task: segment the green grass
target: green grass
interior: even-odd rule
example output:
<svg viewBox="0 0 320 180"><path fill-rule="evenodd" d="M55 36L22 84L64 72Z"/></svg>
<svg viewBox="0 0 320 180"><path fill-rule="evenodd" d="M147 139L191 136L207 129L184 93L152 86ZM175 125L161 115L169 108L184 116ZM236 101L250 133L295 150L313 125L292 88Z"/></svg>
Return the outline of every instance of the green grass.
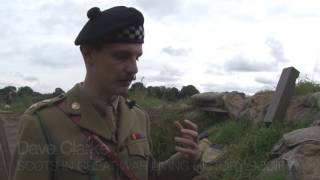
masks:
<svg viewBox="0 0 320 180"><path fill-rule="evenodd" d="M225 153L225 158L224 162L207 168L204 171L204 175L209 177L211 179L234 180L232 179L243 180L254 179L261 171L265 166L268 160L268 154L276 142L280 139L282 135L295 129L306 127L308 123L286 124L276 124L268 128L264 127L259 127L244 120L238 121L228 121L210 129L210 134L209 138L212 142L225 145L224 151ZM281 179L282 175L276 175Z"/></svg>
<svg viewBox="0 0 320 180"><path fill-rule="evenodd" d="M156 107L160 105L165 104L165 101L162 100L154 97L151 97L147 96L145 92L133 91L135 92L129 92L129 99L134 100L136 101L138 105L144 108Z"/></svg>

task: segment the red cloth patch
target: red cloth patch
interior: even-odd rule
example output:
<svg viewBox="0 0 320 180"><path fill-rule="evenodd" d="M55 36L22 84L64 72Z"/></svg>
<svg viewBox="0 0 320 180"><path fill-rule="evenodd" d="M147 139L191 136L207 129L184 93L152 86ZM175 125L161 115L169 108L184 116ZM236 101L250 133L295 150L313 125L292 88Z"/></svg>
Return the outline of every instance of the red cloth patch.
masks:
<svg viewBox="0 0 320 180"><path fill-rule="evenodd" d="M146 136L142 133L135 133L131 134L131 139L134 140L144 139L145 137Z"/></svg>

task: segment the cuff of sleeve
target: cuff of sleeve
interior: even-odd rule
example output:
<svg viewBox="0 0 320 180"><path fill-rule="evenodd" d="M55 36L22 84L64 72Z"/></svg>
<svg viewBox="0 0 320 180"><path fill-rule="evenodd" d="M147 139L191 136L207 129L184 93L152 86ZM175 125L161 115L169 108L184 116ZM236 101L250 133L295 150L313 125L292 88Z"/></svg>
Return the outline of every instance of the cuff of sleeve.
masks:
<svg viewBox="0 0 320 180"><path fill-rule="evenodd" d="M201 171L203 170L204 164L202 160L203 152L201 152L201 154L198 160L194 161L193 164L192 169L200 175Z"/></svg>

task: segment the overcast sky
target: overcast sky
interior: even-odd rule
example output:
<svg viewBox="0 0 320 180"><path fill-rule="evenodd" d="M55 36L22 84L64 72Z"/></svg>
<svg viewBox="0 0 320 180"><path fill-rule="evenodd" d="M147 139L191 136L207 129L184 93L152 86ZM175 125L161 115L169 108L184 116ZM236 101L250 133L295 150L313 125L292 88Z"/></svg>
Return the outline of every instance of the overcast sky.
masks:
<svg viewBox="0 0 320 180"><path fill-rule="evenodd" d="M144 54L138 63L139 71L137 80L141 81L148 86L157 85L174 86L180 88L184 85L193 84L201 91L231 91L235 90L248 93L252 93L262 90L275 88L280 75L283 68L293 66L301 72L300 77L307 77L312 80L320 80L320 0L126 0L106 0L102 1L88 0L0 0L0 88L10 85L19 86L27 85L40 92L53 92L56 87L60 87L66 90L70 89L74 84L83 80L85 73L84 64L78 47L74 45L74 40L82 27L87 20L86 13L89 8L95 6L106 9L116 5L132 6L142 11L145 16L145 35Z"/></svg>

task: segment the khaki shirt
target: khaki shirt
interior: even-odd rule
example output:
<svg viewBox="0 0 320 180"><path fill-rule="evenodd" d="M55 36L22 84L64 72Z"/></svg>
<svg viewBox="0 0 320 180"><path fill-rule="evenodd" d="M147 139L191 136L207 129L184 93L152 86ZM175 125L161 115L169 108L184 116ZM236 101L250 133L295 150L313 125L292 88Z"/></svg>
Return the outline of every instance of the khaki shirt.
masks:
<svg viewBox="0 0 320 180"><path fill-rule="evenodd" d="M157 163L152 156L152 145L150 133L150 123L148 115L141 109L136 106L130 107L127 100L120 96L115 104L116 106L115 116L118 125L116 129L116 139L113 135L113 129L108 123L108 119L101 114L90 98L81 91L80 85L78 84L64 95L61 95L55 98L43 101L32 106L22 115L19 136L19 141L13 162L12 175L14 180L47 180L51 179L62 180L68 180L72 179L79 180L99 179L122 180L126 178L107 158L99 153L95 148L88 144L88 140L83 134L81 128L91 132L97 135L114 151L118 153L121 158L141 180L154 179L164 179L168 180L181 179L188 180L198 175L195 166L196 164L183 158L180 154L175 154L166 161ZM77 126L70 118L72 116L81 116L80 120Z"/></svg>

